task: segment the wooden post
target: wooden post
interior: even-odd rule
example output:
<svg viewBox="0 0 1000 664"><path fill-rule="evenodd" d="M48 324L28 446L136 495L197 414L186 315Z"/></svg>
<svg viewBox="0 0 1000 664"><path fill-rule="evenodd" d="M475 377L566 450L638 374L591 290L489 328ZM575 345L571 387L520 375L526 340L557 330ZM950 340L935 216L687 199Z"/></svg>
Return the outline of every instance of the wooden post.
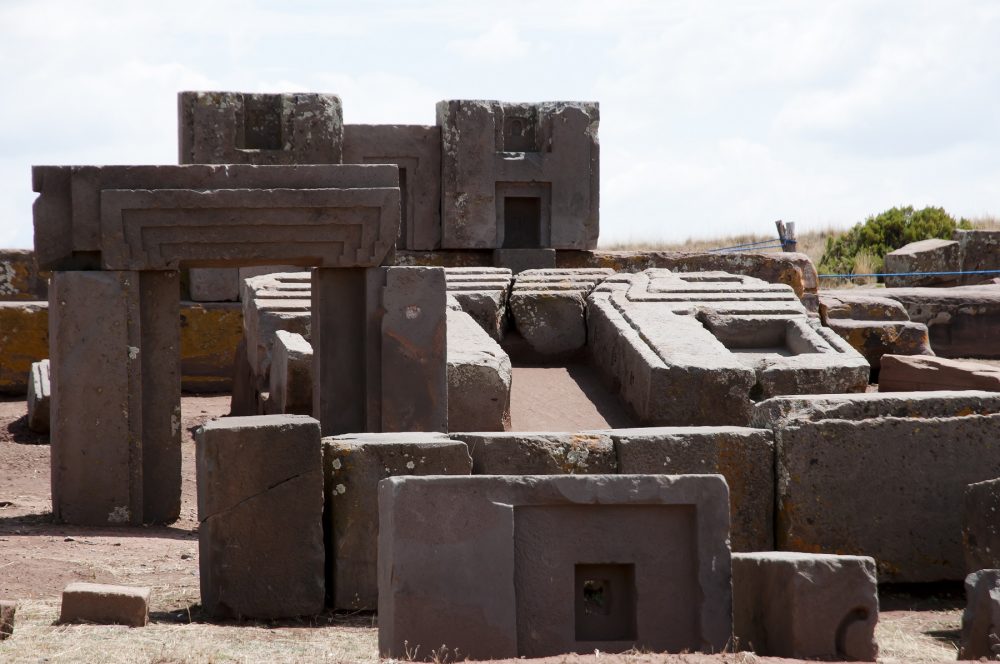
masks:
<svg viewBox="0 0 1000 664"><path fill-rule="evenodd" d="M795 228L795 222L788 222L787 224L780 220L775 222L782 247L783 252L793 252L797 251L797 238Z"/></svg>

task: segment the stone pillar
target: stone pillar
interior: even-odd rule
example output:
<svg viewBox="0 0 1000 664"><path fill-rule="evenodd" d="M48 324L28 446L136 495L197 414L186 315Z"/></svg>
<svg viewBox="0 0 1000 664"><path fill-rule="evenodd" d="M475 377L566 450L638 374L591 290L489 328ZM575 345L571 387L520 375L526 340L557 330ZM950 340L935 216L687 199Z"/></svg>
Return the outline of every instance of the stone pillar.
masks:
<svg viewBox="0 0 1000 664"><path fill-rule="evenodd" d="M168 522L177 519L180 505L179 285L177 272L75 271L54 273L50 295L50 356L53 391L51 402L51 450L53 514L58 521L80 525L112 525Z"/></svg>
<svg viewBox="0 0 1000 664"><path fill-rule="evenodd" d="M366 432L447 431L447 378L446 291L444 269L425 267L362 268L318 268L313 271L311 338L314 351L314 415L322 424L323 435Z"/></svg>

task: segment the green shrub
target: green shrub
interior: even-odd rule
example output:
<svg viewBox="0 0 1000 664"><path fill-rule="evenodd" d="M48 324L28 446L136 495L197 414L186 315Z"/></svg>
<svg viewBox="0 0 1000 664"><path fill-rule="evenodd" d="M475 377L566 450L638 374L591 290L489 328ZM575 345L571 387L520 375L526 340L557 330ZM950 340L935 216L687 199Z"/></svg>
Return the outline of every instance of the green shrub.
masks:
<svg viewBox="0 0 1000 664"><path fill-rule="evenodd" d="M970 228L971 224L965 220L958 222L940 207L928 207L915 211L911 205L903 208L895 207L855 225L846 234L828 238L824 254L818 266L819 273L851 274L855 272L854 267L859 254L871 255L875 273L884 271L884 255L911 242L933 238L950 239L955 228Z"/></svg>

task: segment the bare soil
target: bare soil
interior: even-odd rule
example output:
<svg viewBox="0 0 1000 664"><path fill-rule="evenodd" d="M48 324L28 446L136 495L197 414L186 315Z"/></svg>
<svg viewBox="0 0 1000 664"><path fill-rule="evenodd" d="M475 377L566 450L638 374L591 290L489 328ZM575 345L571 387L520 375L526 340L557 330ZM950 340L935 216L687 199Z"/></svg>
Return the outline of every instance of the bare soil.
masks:
<svg viewBox="0 0 1000 664"><path fill-rule="evenodd" d="M25 401L0 401L0 597L19 603L14 636L0 643L0 662L378 662L376 617L371 613L351 614L328 612L311 619L263 623L209 622L200 614L193 429L203 421L228 413L229 396L183 397L183 492L181 519L169 527L127 528L86 528L53 524L51 516L48 439L27 430ZM953 662L962 601L954 589L910 588L884 591L878 636L884 662ZM516 370L530 405L535 399L547 407L517 408L524 426L538 430L548 422L558 430L623 426L614 411L603 410L589 397L581 401L589 377L565 368L548 374ZM150 626L136 629L114 626L58 624L59 598L65 584L77 580L147 586L152 589ZM569 655L535 661L547 663L644 664L790 662L746 653L715 655L658 655L643 653L600 655ZM558 419L542 420L534 415L570 406Z"/></svg>
<svg viewBox="0 0 1000 664"><path fill-rule="evenodd" d="M634 424L617 396L608 390L596 370L584 361L560 366L544 366L514 365L511 387L511 426L513 431L577 431L612 428L626 428Z"/></svg>

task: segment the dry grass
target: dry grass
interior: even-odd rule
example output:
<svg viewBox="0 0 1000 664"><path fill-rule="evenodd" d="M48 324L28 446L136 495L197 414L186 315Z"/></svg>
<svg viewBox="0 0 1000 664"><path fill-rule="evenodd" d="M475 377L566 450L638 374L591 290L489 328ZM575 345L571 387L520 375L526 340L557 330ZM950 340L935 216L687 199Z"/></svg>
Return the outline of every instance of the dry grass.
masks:
<svg viewBox="0 0 1000 664"><path fill-rule="evenodd" d="M377 662L377 633L370 615L351 617L330 614L319 617L317 624L287 622L277 625L245 623L220 624L188 622L185 615L153 613L154 620L147 627L135 629L118 626L81 625L57 625L58 601L25 601L19 604L14 635L0 645L0 662L101 662L107 664L198 662L265 662L272 664L287 662Z"/></svg>

